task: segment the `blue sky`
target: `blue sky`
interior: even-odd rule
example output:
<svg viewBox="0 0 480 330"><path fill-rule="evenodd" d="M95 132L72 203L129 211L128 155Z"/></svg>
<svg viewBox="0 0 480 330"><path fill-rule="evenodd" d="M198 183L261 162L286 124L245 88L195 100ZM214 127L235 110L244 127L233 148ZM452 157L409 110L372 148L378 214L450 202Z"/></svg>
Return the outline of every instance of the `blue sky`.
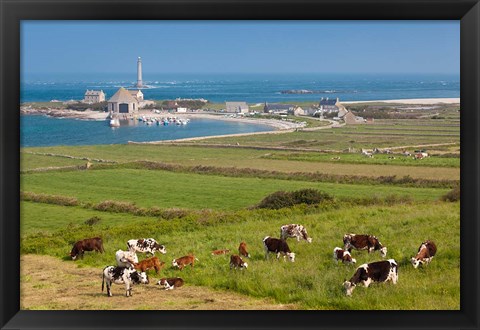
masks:
<svg viewBox="0 0 480 330"><path fill-rule="evenodd" d="M116 73L136 73L136 58L142 56L144 72L160 73L437 73L460 74L460 21L215 21L21 21L21 74Z"/></svg>

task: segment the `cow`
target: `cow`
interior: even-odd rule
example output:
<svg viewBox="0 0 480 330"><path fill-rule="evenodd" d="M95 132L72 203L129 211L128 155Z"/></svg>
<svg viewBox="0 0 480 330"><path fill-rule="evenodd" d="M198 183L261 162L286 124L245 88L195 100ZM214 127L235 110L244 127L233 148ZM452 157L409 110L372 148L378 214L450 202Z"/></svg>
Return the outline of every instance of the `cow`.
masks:
<svg viewBox="0 0 480 330"><path fill-rule="evenodd" d="M78 241L74 244L72 249L70 253L70 258L71 256L72 260L76 260L79 255L81 259L82 257L83 259L84 252L87 251L94 251L102 253L105 251L103 246L103 242L101 238L99 237L93 237L95 238L90 238Z"/></svg>
<svg viewBox="0 0 480 330"><path fill-rule="evenodd" d="M416 256L411 258L411 262L414 268L416 268L421 264L429 264L434 256L435 256L437 250L436 246L434 242L430 240L428 240L424 242L423 241L419 248Z"/></svg>
<svg viewBox="0 0 480 330"><path fill-rule="evenodd" d="M172 264L173 267L178 267L181 271L185 266L190 265L193 269L195 260L199 261L193 254L189 254L189 255L181 257L182 258L173 259Z"/></svg>
<svg viewBox="0 0 480 330"><path fill-rule="evenodd" d="M263 240L264 247L265 251L265 258L268 259L269 252L276 253L277 257L277 261L279 259L281 254L283 254L284 260L284 262L287 255L289 259L289 261L294 262L295 260L295 253L291 252L285 240L274 238L269 237L271 236L266 236Z"/></svg>
<svg viewBox="0 0 480 330"><path fill-rule="evenodd" d="M148 270L153 268L158 275L158 273L159 269L160 270L164 267L165 263L166 262L162 262L157 258L159 257L150 257L152 258L145 259L141 261L134 264L134 268L139 271L144 272Z"/></svg>
<svg viewBox="0 0 480 330"><path fill-rule="evenodd" d="M148 276L143 272L141 273L132 268L128 268L111 266L106 266L103 271L102 282L102 293L104 289L104 284L106 284L107 290L107 296L112 297L111 288L112 283L119 284L125 284L126 297L132 296L132 288L133 284L141 284L139 283L147 284L149 283Z"/></svg>
<svg viewBox="0 0 480 330"><path fill-rule="evenodd" d="M147 238L145 239L132 239L127 242L127 246L129 250L144 253L149 253L153 256L155 253L157 251L163 254L166 254L166 250L165 246L158 244L158 242L152 238Z"/></svg>
<svg viewBox="0 0 480 330"><path fill-rule="evenodd" d="M225 255L229 253L231 251L227 249L219 249L221 250L216 250L212 251L212 253L210 254L215 255L223 255L221 254Z"/></svg>
<svg viewBox="0 0 480 330"><path fill-rule="evenodd" d="M308 237L308 235L306 230L303 225L295 224L289 224L281 226L280 231L280 238L285 240L288 238L293 238L295 237L299 242L301 238L302 239L305 240L309 243L313 242L312 241L312 238Z"/></svg>
<svg viewBox="0 0 480 330"><path fill-rule="evenodd" d="M398 265L394 259L379 261L361 265L356 270L354 274L349 281L345 281L343 285L346 291L346 296L351 296L353 291L358 283L362 283L366 288L373 282L383 282L392 281L393 284L396 284L398 280Z"/></svg>
<svg viewBox="0 0 480 330"><path fill-rule="evenodd" d="M238 250L240 255L244 256L248 258L250 258L250 255L247 250L247 246L245 242L242 241L239 246Z"/></svg>
<svg viewBox="0 0 480 330"><path fill-rule="evenodd" d="M351 252L352 248L359 250L368 250L368 253L379 250L382 257L386 257L387 251L387 247L383 246L380 242L377 237L372 235L347 234L343 236L344 250Z"/></svg>
<svg viewBox="0 0 480 330"><path fill-rule="evenodd" d="M235 268L235 269L240 268L240 269L247 268L248 266L248 264L242 260L240 256L236 255L231 255L230 260L230 269Z"/></svg>
<svg viewBox="0 0 480 330"><path fill-rule="evenodd" d="M115 255L117 263L117 266L121 267L132 268L135 263L138 263L138 258L135 252L131 251L128 251L118 250Z"/></svg>
<svg viewBox="0 0 480 330"><path fill-rule="evenodd" d="M350 252L342 249L338 247L335 247L333 251L333 258L337 263L341 260L343 263L354 264L356 263L356 259L352 258Z"/></svg>
<svg viewBox="0 0 480 330"><path fill-rule="evenodd" d="M173 290L176 286L177 288L183 286L184 282L185 281L181 278L177 277L173 278L164 278L160 279L157 283L157 285L161 285L164 286L165 290Z"/></svg>

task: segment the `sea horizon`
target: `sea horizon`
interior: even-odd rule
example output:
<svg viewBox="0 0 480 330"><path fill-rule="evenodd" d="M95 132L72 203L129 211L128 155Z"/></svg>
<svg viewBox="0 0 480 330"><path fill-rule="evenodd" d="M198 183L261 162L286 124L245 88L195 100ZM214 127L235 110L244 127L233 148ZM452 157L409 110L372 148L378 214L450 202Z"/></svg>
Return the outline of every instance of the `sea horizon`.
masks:
<svg viewBox="0 0 480 330"><path fill-rule="evenodd" d="M322 97L337 98L346 101L356 101L429 98L453 98L460 97L460 77L456 74L369 74L351 73L322 74L312 73L288 74L283 73L273 74L249 74L245 73L233 74L189 74L185 73L173 74L162 74L144 73L144 83L151 87L143 90L146 99L160 100L182 98L203 98L215 103L230 101L244 101L250 103L273 102L297 102L317 101ZM54 100L66 101L71 99L81 100L87 89L102 89L110 97L121 87L131 87L136 81L136 74L132 73L101 74L83 74L34 74L22 75L21 84L21 102L43 102ZM313 94L291 94L281 93L290 90L310 90Z"/></svg>

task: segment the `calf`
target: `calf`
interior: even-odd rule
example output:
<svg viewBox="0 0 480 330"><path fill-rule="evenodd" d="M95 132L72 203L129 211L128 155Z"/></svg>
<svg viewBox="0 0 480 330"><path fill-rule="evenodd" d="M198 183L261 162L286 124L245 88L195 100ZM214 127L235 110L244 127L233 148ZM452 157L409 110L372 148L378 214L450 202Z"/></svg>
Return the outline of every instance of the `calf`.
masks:
<svg viewBox="0 0 480 330"><path fill-rule="evenodd" d="M240 255L244 256L248 258L250 258L250 255L247 250L247 246L245 242L241 242L238 249Z"/></svg>
<svg viewBox="0 0 480 330"><path fill-rule="evenodd" d="M160 285L164 286L165 290L171 290L177 287L177 288L183 286L184 282L185 281L181 278L177 277L173 278L163 278L158 281L157 284Z"/></svg>
<svg viewBox="0 0 480 330"><path fill-rule="evenodd" d="M132 268L134 264L138 262L138 258L135 252L131 251L128 251L118 250L115 255L117 263L117 266L121 267Z"/></svg>
<svg viewBox="0 0 480 330"><path fill-rule="evenodd" d="M159 270L164 267L165 263L166 262L162 262L156 257L150 257L152 258L145 259L139 262L134 264L134 268L139 271L144 272L150 269L154 268L157 275Z"/></svg>
<svg viewBox="0 0 480 330"><path fill-rule="evenodd" d="M396 284L398 280L398 267L396 261L392 259L388 259L390 260L373 262L368 264L364 264L358 267L356 271L349 281L345 281L343 285L346 291L346 296L351 296L353 291L357 284L362 283L366 288L373 282L386 282L391 280L393 284Z"/></svg>
<svg viewBox="0 0 480 330"><path fill-rule="evenodd" d="M338 263L339 259L340 260L344 263L354 264L356 263L356 259L352 258L350 252L349 252L338 247L336 247L333 252L333 259Z"/></svg>
<svg viewBox="0 0 480 330"><path fill-rule="evenodd" d="M181 271L185 266L190 265L193 269L195 260L199 261L194 255L190 254L189 255L181 257L182 258L174 259L172 262L173 267L178 267Z"/></svg>
<svg viewBox="0 0 480 330"><path fill-rule="evenodd" d="M352 248L359 250L368 250L368 253L379 250L382 257L386 257L387 252L387 248L382 245L376 236L370 235L347 234L343 236L344 249L349 251L350 253Z"/></svg>
<svg viewBox="0 0 480 330"><path fill-rule="evenodd" d="M231 251L227 249L219 249L221 250L216 250L212 251L212 253L210 254L215 255L222 255L222 254L224 255L229 253Z"/></svg>
<svg viewBox="0 0 480 330"><path fill-rule="evenodd" d="M84 252L87 251L96 251L102 253L104 252L103 242L101 238L99 237L93 237L95 238L90 238L82 240L79 241L75 243L71 251L70 255L72 259L72 260L76 260L79 255L81 259L82 257L83 259Z"/></svg>
<svg viewBox="0 0 480 330"><path fill-rule="evenodd" d="M240 269L247 268L248 266L248 264L243 261L240 256L236 255L231 255L230 260L230 269L235 268L235 269L240 268Z"/></svg>
<svg viewBox="0 0 480 330"><path fill-rule="evenodd" d="M265 258L268 259L269 252L276 253L277 257L277 261L279 259L281 254L283 254L284 258L284 262L287 255L289 259L293 263L295 259L295 253L291 252L285 240L273 238L272 238L268 236L263 239L263 241L265 252Z"/></svg>
<svg viewBox="0 0 480 330"><path fill-rule="evenodd" d="M128 249L132 251L135 251L143 253L149 253L153 255L154 255L156 251L157 251L163 254L166 254L166 250L165 246L158 244L158 242L152 238L148 238L144 239L133 239L128 241L127 244Z"/></svg>
<svg viewBox="0 0 480 330"><path fill-rule="evenodd" d="M290 237L291 238L297 237L296 238L298 242L301 239L305 240L309 243L313 242L312 241L312 238L308 237L306 229L302 225L294 224L287 224L289 225L285 225L281 226L280 231L280 238L285 240Z"/></svg>
<svg viewBox="0 0 480 330"><path fill-rule="evenodd" d="M416 256L411 258L411 262L414 268L416 268L421 264L426 264L430 263L432 259L435 255L437 250L435 243L432 241L428 240L424 242L423 242L419 248Z"/></svg>
<svg viewBox="0 0 480 330"><path fill-rule="evenodd" d="M103 292L105 282L107 289L107 296L112 297L111 288L112 283L121 284L125 284L126 297L132 296L132 288L133 284L141 284L139 283L147 284L149 283L148 276L144 272L140 273L132 268L128 268L111 266L106 266L103 271L102 282L102 292Z"/></svg>

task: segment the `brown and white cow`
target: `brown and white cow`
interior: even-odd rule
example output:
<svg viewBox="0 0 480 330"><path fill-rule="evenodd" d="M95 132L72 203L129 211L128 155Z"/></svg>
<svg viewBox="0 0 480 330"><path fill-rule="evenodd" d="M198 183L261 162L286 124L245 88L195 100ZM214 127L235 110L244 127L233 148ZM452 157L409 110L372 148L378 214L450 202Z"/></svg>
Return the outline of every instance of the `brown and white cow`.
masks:
<svg viewBox="0 0 480 330"><path fill-rule="evenodd" d="M218 250L211 251L213 252L210 254L215 255L225 255L229 253L231 251L227 249L220 249Z"/></svg>
<svg viewBox="0 0 480 330"><path fill-rule="evenodd" d="M163 278L158 281L157 284L163 286L165 290L173 290L176 286L177 288L183 286L184 282L183 278L175 277L173 278Z"/></svg>
<svg viewBox="0 0 480 330"><path fill-rule="evenodd" d="M158 271L162 269L164 267L165 263L165 262L159 260L158 257L150 257L152 258L145 259L139 262L134 264L134 268L139 271L144 272L150 269L155 269L155 271L158 275Z"/></svg>
<svg viewBox="0 0 480 330"><path fill-rule="evenodd" d="M283 254L284 260L288 255L289 261L294 262L295 260L295 253L291 252L285 240L269 237L271 236L266 236L263 240L264 247L265 251L265 258L268 259L269 252L270 253L275 253L277 256L277 260L279 259L281 254Z"/></svg>
<svg viewBox="0 0 480 330"><path fill-rule="evenodd" d="M305 240L309 243L313 242L312 241L312 238L308 237L307 231L306 230L303 225L295 224L289 224L281 226L280 231L280 238L285 240L290 237L291 238L296 238L298 242L301 239Z"/></svg>
<svg viewBox="0 0 480 330"><path fill-rule="evenodd" d="M93 238L89 238L82 240L78 241L74 244L70 254L72 260L76 260L77 257L83 258L84 252L87 251L96 251L102 253L105 251L103 246L103 242L101 238L99 237L95 237Z"/></svg>
<svg viewBox="0 0 480 330"><path fill-rule="evenodd" d="M354 264L356 263L356 259L352 258L350 252L349 252L338 247L335 247L333 251L333 258L338 264L338 261L342 261L343 263Z"/></svg>
<svg viewBox="0 0 480 330"><path fill-rule="evenodd" d="M135 252L133 251L128 251L118 250L115 255L117 263L117 266L122 267L132 268L135 263L138 263L138 258Z"/></svg>
<svg viewBox="0 0 480 330"><path fill-rule="evenodd" d="M194 255L190 254L189 255L181 257L181 258L174 259L172 262L173 267L178 267L181 271L185 266L190 265L193 269L195 260L199 261Z"/></svg>
<svg viewBox="0 0 480 330"><path fill-rule="evenodd" d="M388 259L390 260L379 261L361 265L356 270L356 271L349 281L345 281L343 285L346 291L346 296L351 296L353 291L357 285L357 284L362 283L366 288L373 282L383 282L392 281L393 284L396 284L398 280L398 265L394 259Z"/></svg>
<svg viewBox="0 0 480 330"><path fill-rule="evenodd" d="M248 264L242 260L240 256L236 255L231 255L230 260L230 269L235 268L235 269L240 268L240 269L247 268L248 266Z"/></svg>
<svg viewBox="0 0 480 330"><path fill-rule="evenodd" d="M247 246L245 242L242 241L239 246L238 250L240 255L244 256L245 257L250 258L250 255L247 250Z"/></svg>
<svg viewBox="0 0 480 330"><path fill-rule="evenodd" d="M383 246L380 242L377 237L372 235L354 234L347 234L343 236L344 249L351 252L352 248L358 250L368 250L368 253L379 250L382 257L386 257L387 251L387 247Z"/></svg>
<svg viewBox="0 0 480 330"><path fill-rule="evenodd" d="M416 268L421 264L429 264L434 256L435 256L437 250L436 246L434 242L430 240L428 240L424 242L423 241L419 248L416 256L411 258L411 262L414 268Z"/></svg>

